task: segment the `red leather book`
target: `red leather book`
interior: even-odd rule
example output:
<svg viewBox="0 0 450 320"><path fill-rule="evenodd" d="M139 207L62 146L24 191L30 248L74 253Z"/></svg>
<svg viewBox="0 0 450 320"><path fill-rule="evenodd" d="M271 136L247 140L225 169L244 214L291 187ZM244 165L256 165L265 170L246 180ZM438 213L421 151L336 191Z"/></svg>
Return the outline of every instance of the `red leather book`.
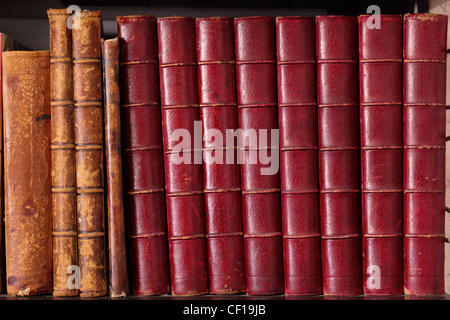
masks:
<svg viewBox="0 0 450 320"><path fill-rule="evenodd" d="M361 215L359 113L358 74L358 27L356 17L340 16L317 16L316 21L318 95L319 169L322 260L323 293L327 295L355 295L362 293L361 256Z"/></svg>
<svg viewBox="0 0 450 320"><path fill-rule="evenodd" d="M317 106L316 85L315 19L311 17L277 17L276 22L277 57L278 93L280 140L280 165L284 266L285 295L310 295L322 293L320 242L319 185L318 172Z"/></svg>
<svg viewBox="0 0 450 320"><path fill-rule="evenodd" d="M403 294L403 177L402 104L402 33L403 19L401 15L380 15L381 29L371 28L369 15L358 16L359 28L360 101L361 137L362 217L363 249L363 289L365 294L378 295L388 295Z"/></svg>
<svg viewBox="0 0 450 320"><path fill-rule="evenodd" d="M403 76L404 84L403 134L404 152L404 293L410 295L444 294L444 251L445 177L446 81L447 15L419 14L406 14L404 18Z"/></svg>
<svg viewBox="0 0 450 320"><path fill-rule="evenodd" d="M278 110L277 106L275 25L273 17L247 17L235 19L235 39L239 129L243 132L239 137L241 172L242 202L244 234L245 267L247 294L254 295L260 295L284 293L281 211L280 180L278 166L278 158L269 164L265 164L261 156L266 153L271 156L277 156L279 149L271 145L278 145L278 135L275 141L270 141L272 134L278 130ZM267 138L264 142L263 134L261 130L266 130ZM252 136L258 136L257 142Z"/></svg>
<svg viewBox="0 0 450 320"><path fill-rule="evenodd" d="M206 220L206 237L208 264L209 294L228 294L245 292L243 231L242 220L240 178L239 163L227 163L227 145L225 139L215 139L215 135L206 134L208 129L220 130L222 137L226 137L227 130L236 130L238 126L238 114L237 109L233 18L225 17L215 17L213 18L196 18L197 48L197 54L200 115L205 138L203 142L203 173L204 197Z"/></svg>
<svg viewBox="0 0 450 320"><path fill-rule="evenodd" d="M156 18L150 15L140 15L138 16L120 16L116 18L118 25L121 89L120 89L122 117L124 175L128 241L130 265L130 278L133 295L153 295L169 293L169 270L167 249L166 212L165 202L160 100L159 95Z"/></svg>
<svg viewBox="0 0 450 320"><path fill-rule="evenodd" d="M195 19L188 17L169 17L158 19L158 37L163 138L166 195L172 295L195 295L204 294L208 292L203 189L202 158L201 142L196 135L196 126L200 121L197 85L196 40Z"/></svg>

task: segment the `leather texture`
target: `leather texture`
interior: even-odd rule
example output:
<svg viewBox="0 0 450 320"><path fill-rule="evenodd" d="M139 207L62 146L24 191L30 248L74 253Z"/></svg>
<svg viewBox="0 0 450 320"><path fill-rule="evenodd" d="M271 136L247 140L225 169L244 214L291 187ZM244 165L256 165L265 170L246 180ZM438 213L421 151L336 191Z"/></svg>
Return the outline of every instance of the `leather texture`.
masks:
<svg viewBox="0 0 450 320"><path fill-rule="evenodd" d="M243 213L246 290L248 295L263 295L284 293L280 184L279 170L276 174L262 175L260 169L269 166L262 163L259 155L262 150L270 152L279 152L278 148L271 148L272 142L269 138L266 147L262 144L255 145L247 142L246 135L242 134L239 139L239 147L243 159L241 166L242 207ZM267 136L271 137L271 130L278 129L277 89L275 24L274 17L255 17L235 18L235 40L239 128L245 132L249 130L255 130L258 137L260 128L267 130ZM251 163L251 154L257 151L257 163Z"/></svg>
<svg viewBox="0 0 450 320"><path fill-rule="evenodd" d="M119 40L116 36L115 38L101 41L102 49L103 82L104 100L105 149L106 176L107 204L108 246L109 253L108 255L109 265L109 293L111 297L124 297L128 295L128 280L124 213L123 194L122 157L120 102L119 71Z"/></svg>
<svg viewBox="0 0 450 320"><path fill-rule="evenodd" d="M446 81L447 15L419 14L406 14L404 18L403 76L404 86L403 134L404 152L404 292L408 295L444 294L444 261L445 171Z"/></svg>
<svg viewBox="0 0 450 320"><path fill-rule="evenodd" d="M318 93L319 170L322 260L323 294L328 295L356 295L362 293L361 253L361 201L359 117L358 70L358 27L356 17L342 16L317 16L316 21L316 34Z"/></svg>
<svg viewBox="0 0 450 320"><path fill-rule="evenodd" d="M120 77L121 87L120 94L122 113L123 156L125 181L127 228L131 288L134 295L157 295L169 293L170 289L165 195L164 190L164 169L162 143L161 115L158 74L158 63L156 25L156 18L150 15L117 16L118 33L120 44Z"/></svg>
<svg viewBox="0 0 450 320"><path fill-rule="evenodd" d="M320 239L319 184L317 122L317 105L316 82L315 19L311 17L276 17L277 60L279 120L280 136L280 165L284 266L285 295L309 295L322 294Z"/></svg>
<svg viewBox="0 0 450 320"><path fill-rule="evenodd" d="M51 168L50 77L50 58L49 51L13 51L3 53L3 75L3 106L5 182L5 237L6 259L7 293L14 296L23 296L52 293L52 217Z"/></svg>
<svg viewBox="0 0 450 320"><path fill-rule="evenodd" d="M4 232L4 210L0 214L0 264L1 262L0 271L0 292L6 291L6 283L3 281L6 279L5 260ZM17 50L28 50L26 48L12 38L3 33L0 33L0 70L2 70L2 52ZM5 194L3 193L4 187L4 165L3 159L0 159L0 174L1 178L0 189L0 194ZM3 129L0 132L0 139L3 141ZM3 198L0 201L0 205L4 208L4 203ZM0 146L0 151L3 155L3 143ZM0 101L2 101L2 90L0 90ZM1 71L0 73L0 80L1 78Z"/></svg>
<svg viewBox="0 0 450 320"><path fill-rule="evenodd" d="M50 36L51 125L52 176L52 210L53 232L53 296L73 296L78 295L78 289L67 287L67 270L72 265L78 265L77 252L77 209L76 186L76 165L73 87L72 38L72 30L67 27L66 23L71 14L65 9L49 9L47 12L49 20Z"/></svg>
<svg viewBox="0 0 450 320"><path fill-rule="evenodd" d="M239 163L235 162L231 164L227 163L227 146L225 137L228 130L236 130L238 126L234 41L234 25L233 18L225 17L215 18L196 18L199 107L203 133L210 129L219 130L224 138L223 141L210 137L203 140L203 181L206 222L206 237L208 264L209 294L229 294L245 292L246 287L245 282L243 234L241 200L240 175ZM218 141L223 144L217 145Z"/></svg>
<svg viewBox="0 0 450 320"><path fill-rule="evenodd" d="M76 165L77 206L78 232L78 259L80 271L80 296L85 297L104 296L107 292L105 239L104 176L103 156L104 148L102 86L101 47L101 11L82 11L79 15L75 15L73 21L80 28L73 28L72 32L73 50L73 64L74 106Z"/></svg>
<svg viewBox="0 0 450 320"><path fill-rule="evenodd" d="M195 121L200 121L200 117L198 101L198 91L196 52L196 42L195 19L188 17L170 17L158 19L158 38L163 139L168 230L172 295L193 295L206 294L208 290L206 245L205 236L205 215L204 210L202 165L196 158L201 157L201 143L198 147L194 139ZM182 138L178 138L174 132L178 129L187 130L191 138L189 144L185 142L184 148L180 149L179 143ZM178 163L181 151L184 159L190 159L182 163Z"/></svg>
<svg viewBox="0 0 450 320"><path fill-rule="evenodd" d="M403 167L402 112L403 108L402 91L402 51L403 47L402 36L403 17L399 15L380 15L381 29L372 28L369 15L358 16L359 30L360 101L361 149L362 226L363 240L363 289L365 294L378 295L403 295Z"/></svg>

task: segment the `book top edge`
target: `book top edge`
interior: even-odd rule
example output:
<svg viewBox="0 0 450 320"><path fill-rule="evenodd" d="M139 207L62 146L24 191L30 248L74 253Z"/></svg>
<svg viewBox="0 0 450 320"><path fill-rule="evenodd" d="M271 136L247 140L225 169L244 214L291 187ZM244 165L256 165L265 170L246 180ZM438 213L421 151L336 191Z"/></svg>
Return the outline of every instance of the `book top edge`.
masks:
<svg viewBox="0 0 450 320"><path fill-rule="evenodd" d="M151 20L156 20L156 18L154 15L144 14L138 14L136 15L119 15L114 17L114 19L118 22L124 22L144 20L148 19Z"/></svg>
<svg viewBox="0 0 450 320"><path fill-rule="evenodd" d="M26 51L18 50L16 51L8 51L2 52L3 57L7 56L14 57L25 57L23 56L33 57L48 56L50 55L50 51L49 50L33 51Z"/></svg>

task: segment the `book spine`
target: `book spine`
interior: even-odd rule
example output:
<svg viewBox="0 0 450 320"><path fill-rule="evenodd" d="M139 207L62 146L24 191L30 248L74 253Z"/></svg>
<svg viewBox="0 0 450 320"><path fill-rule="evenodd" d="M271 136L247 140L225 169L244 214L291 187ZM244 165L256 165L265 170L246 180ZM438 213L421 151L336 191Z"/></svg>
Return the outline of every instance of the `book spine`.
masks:
<svg viewBox="0 0 450 320"><path fill-rule="evenodd" d="M408 14L404 16L403 71L403 90L404 94L403 121L404 163L403 170L404 202L404 291L406 295L420 295L443 294L444 290L445 184L446 80L447 15L421 14Z"/></svg>
<svg viewBox="0 0 450 320"><path fill-rule="evenodd" d="M320 199L323 293L327 295L356 295L362 293L361 254L361 209L360 150L358 76L358 27L356 17L336 16L317 16L316 21L316 36L318 91L319 171Z"/></svg>
<svg viewBox="0 0 450 320"><path fill-rule="evenodd" d="M77 266L77 219L76 184L76 165L75 150L73 84L72 43L72 30L68 28L66 24L70 15L66 9L48 9L48 13L50 32L50 51L51 129L52 177L52 203L53 237L53 296L73 296L78 295L77 287L69 288L67 282L71 266Z"/></svg>
<svg viewBox="0 0 450 320"><path fill-rule="evenodd" d="M274 133L278 133L278 110L277 106L275 28L274 18L268 17L247 17L235 19L235 40L239 127L242 131L239 140L239 146L241 169L242 206L243 216L245 268L247 294L254 295L263 295L284 293L280 186L278 150L278 134L274 139ZM267 156L273 160L270 165L264 164ZM267 139L264 140L263 133L265 129Z"/></svg>
<svg viewBox="0 0 450 320"><path fill-rule="evenodd" d="M198 103L195 28L195 19L188 17L158 18L158 38L163 139L169 247L172 291L172 295L195 295L204 294L208 292L204 210L201 142L196 136L197 127L200 120Z"/></svg>
<svg viewBox="0 0 450 320"><path fill-rule="evenodd" d="M75 27L72 31L73 47L74 111L75 133L76 167L78 236L78 257L80 272L80 296L86 297L93 296L105 296L107 291L106 270L105 225L104 204L103 137L102 71L101 66L101 11L82 11L79 15L75 15L73 21Z"/></svg>
<svg viewBox="0 0 450 320"><path fill-rule="evenodd" d="M322 294L320 239L319 184L317 122L315 27L315 19L311 17L277 17L276 22L278 95L278 114L280 133L280 164L282 213L285 295L309 295Z"/></svg>
<svg viewBox="0 0 450 320"><path fill-rule="evenodd" d="M5 233L7 294L17 296L25 296L39 294L47 294L52 292L52 211L51 178L50 69L50 60L49 51L15 51L3 53L3 106L5 181Z"/></svg>
<svg viewBox="0 0 450 320"><path fill-rule="evenodd" d="M117 37L109 40L102 39L103 82L104 100L105 149L106 173L108 231L109 265L109 290L111 297L124 297L128 295L128 286L125 229L123 195L122 160L121 133L120 100L119 77L119 41Z"/></svg>
<svg viewBox="0 0 450 320"><path fill-rule="evenodd" d="M120 51L119 55L120 63L120 87L122 118L124 167L128 241L130 265L130 278L133 295L154 295L165 294L169 292L169 267L167 242L166 201L164 190L164 167L162 145L161 113L159 92L156 23L155 17L150 15L140 15L136 16L121 16L117 17Z"/></svg>
<svg viewBox="0 0 450 320"><path fill-rule="evenodd" d="M363 257L363 289L365 294L378 295L396 295L403 294L403 154L402 108L403 104L402 95L402 33L403 19L401 15L380 15L381 29L371 27L370 15L358 16L359 29L360 107L362 215Z"/></svg>
<svg viewBox="0 0 450 320"><path fill-rule="evenodd" d="M4 164L4 160L3 153L4 155L3 138L3 109L2 90L0 90L0 102L1 106L0 115L0 123L2 124L2 128L0 130L0 141L3 141L0 144L0 194L1 201L0 206L0 293L3 293L6 288L5 287L4 279L6 278L6 272L5 267L6 263L5 258L5 252L4 217L4 170L3 166ZM2 53L6 51L3 44L5 40L6 36L0 32L0 85L2 82Z"/></svg>
<svg viewBox="0 0 450 320"><path fill-rule="evenodd" d="M232 18L224 17L217 18L198 18L196 22L197 44L197 54L199 93L200 117L202 121L202 128L206 138L203 142L203 178L206 221L206 237L208 262L209 294L228 294L245 292L244 260L240 178L239 164L235 161L235 148L227 149L227 130L235 131L238 127L234 42L234 23ZM233 163L227 162L227 150L233 153ZM209 136L208 129L217 130ZM220 134L221 139L215 137Z"/></svg>

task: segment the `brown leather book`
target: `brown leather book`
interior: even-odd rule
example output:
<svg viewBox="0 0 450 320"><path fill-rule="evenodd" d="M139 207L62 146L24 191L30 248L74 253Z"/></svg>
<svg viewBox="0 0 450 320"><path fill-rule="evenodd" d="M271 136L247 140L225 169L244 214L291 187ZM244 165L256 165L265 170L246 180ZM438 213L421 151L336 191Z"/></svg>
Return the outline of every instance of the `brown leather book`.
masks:
<svg viewBox="0 0 450 320"><path fill-rule="evenodd" d="M7 293L11 295L25 296L52 292L52 271L51 164L50 115L50 86L49 51L13 51L3 53L3 105L5 184L5 233Z"/></svg>
<svg viewBox="0 0 450 320"><path fill-rule="evenodd" d="M80 271L80 297L105 296L107 291L106 270L104 197L103 138L102 85L101 52L101 11L83 11L73 17L74 26L72 30L73 52L74 106L76 165L77 209L78 231L78 260Z"/></svg>
<svg viewBox="0 0 450 320"><path fill-rule="evenodd" d="M121 134L120 103L119 72L119 40L117 37L109 40L102 39L103 77L104 104L105 112L104 118L105 126L105 147L106 169L107 191L107 203L109 263L109 289L111 297L125 297L128 293L128 283L126 257L126 245L124 216L123 193L122 165Z"/></svg>
<svg viewBox="0 0 450 320"><path fill-rule="evenodd" d="M5 284L5 264L4 231L3 221L4 217L4 204L3 199L4 195L3 188L4 183L3 166L3 146L0 142L0 196L1 194L0 201L0 253L0 292L2 292L6 289ZM0 86L1 84L1 75L2 57L1 53L3 52L15 50L28 50L15 40L4 33L0 33ZM3 130L0 129L0 141L2 138ZM2 95L0 90L0 106L2 105L1 100ZM1 110L0 112L0 119L1 119ZM0 120L0 124L2 121Z"/></svg>
<svg viewBox="0 0 450 320"><path fill-rule="evenodd" d="M72 273L71 267L77 265L77 230L76 173L74 120L73 83L72 44L72 31L66 25L67 21L71 14L65 9L49 9L47 12L49 20L50 34L50 77L51 121L52 185L53 251L53 296L74 296L79 294L75 282L70 287L67 282Z"/></svg>

